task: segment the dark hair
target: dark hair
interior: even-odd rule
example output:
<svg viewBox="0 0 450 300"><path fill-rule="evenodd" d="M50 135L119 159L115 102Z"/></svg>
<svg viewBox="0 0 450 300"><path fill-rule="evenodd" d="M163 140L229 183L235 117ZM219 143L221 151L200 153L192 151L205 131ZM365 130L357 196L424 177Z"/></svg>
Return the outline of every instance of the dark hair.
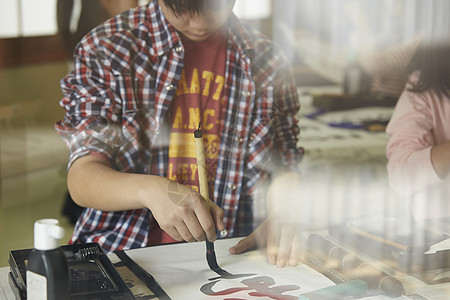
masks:
<svg viewBox="0 0 450 300"><path fill-rule="evenodd" d="M74 0L57 0L57 22L58 32L61 37L65 47L67 54L70 58L76 45L81 39L85 35L92 29L103 22L107 20L107 12L103 7L99 0L82 0L82 6L78 24L75 32L71 32L70 27L73 11Z"/></svg>
<svg viewBox="0 0 450 300"><path fill-rule="evenodd" d="M204 11L217 11L229 5L230 4L235 2L235 0L162 0L168 8L170 8L175 15L178 15L186 13L193 15L198 14Z"/></svg>
<svg viewBox="0 0 450 300"><path fill-rule="evenodd" d="M423 41L416 52L407 69L408 75L416 71L420 71L419 80L411 83L412 87L408 89L410 91L420 93L425 91L431 89L440 97L444 95L450 98L450 39L432 42L428 40Z"/></svg>

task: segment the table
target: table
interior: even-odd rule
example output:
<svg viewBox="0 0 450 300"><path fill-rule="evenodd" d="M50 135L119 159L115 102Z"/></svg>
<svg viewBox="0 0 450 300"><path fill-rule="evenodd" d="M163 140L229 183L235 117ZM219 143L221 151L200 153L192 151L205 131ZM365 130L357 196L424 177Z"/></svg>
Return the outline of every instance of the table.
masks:
<svg viewBox="0 0 450 300"><path fill-rule="evenodd" d="M272 298L249 297L250 289L265 287L260 292L284 288L283 296L296 295L291 299L298 298L299 290L302 293L334 285L328 278L304 264L297 267L279 268L268 264L263 254L257 250L242 255L234 256L228 254L226 250L240 239L234 238L216 241L215 246L218 262L221 267L233 274L243 274L243 276L234 280L223 280L208 268L205 257L205 243L186 243L149 247L124 251L127 255L153 276L172 299L222 299L222 297L234 297L238 299L270 299ZM450 283L439 284L430 286L410 276L396 272L394 276L404 283L407 296L398 297L398 299L437 299L447 299L450 295ZM121 267L117 269L126 282L133 286L132 290L135 295L153 295L132 272ZM9 268L0 268L0 299L15 299L7 279ZM366 299L397 299L382 295L378 295ZM121 260L114 254L109 254L112 263L116 263Z"/></svg>

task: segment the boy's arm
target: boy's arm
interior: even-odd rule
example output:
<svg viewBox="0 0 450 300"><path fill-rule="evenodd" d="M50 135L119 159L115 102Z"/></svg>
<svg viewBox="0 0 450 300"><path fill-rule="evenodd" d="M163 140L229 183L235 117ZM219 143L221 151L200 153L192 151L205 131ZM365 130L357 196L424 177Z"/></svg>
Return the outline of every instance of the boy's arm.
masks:
<svg viewBox="0 0 450 300"><path fill-rule="evenodd" d="M137 174L121 172L112 169L107 159L93 155L88 155L77 159L70 167L67 180L70 193L76 203L82 206L107 211L130 210L144 208L150 209L162 229L175 239L179 241L200 241L206 238L211 241L215 241L216 237L215 226L219 230L223 230L223 210L214 204L211 200L202 198L200 194L185 186L160 176Z"/></svg>

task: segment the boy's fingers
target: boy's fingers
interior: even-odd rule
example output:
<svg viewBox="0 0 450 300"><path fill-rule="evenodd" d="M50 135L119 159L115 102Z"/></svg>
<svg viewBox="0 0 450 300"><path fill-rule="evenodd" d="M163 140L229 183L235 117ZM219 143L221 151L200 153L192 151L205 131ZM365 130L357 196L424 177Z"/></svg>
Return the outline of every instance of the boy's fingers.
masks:
<svg viewBox="0 0 450 300"><path fill-rule="evenodd" d="M250 234L250 235L243 239L238 242L238 244L230 248L229 251L230 254L239 254L247 251L256 247L256 242L255 238L253 234Z"/></svg>
<svg viewBox="0 0 450 300"><path fill-rule="evenodd" d="M177 229L173 226L167 229L165 229L166 233L170 235L171 237L177 241L182 241L184 240L182 236L178 233Z"/></svg>
<svg viewBox="0 0 450 300"><path fill-rule="evenodd" d="M199 222L201 227L206 235L206 237L210 242L214 242L216 239L216 232L213 217L215 217L211 215L211 211L206 203L207 202L203 202L199 205L196 205L194 211L195 209L195 214Z"/></svg>
<svg viewBox="0 0 450 300"><path fill-rule="evenodd" d="M291 250L290 260L289 262L290 266L297 266L300 262L302 258L302 250L300 238L296 235L295 235Z"/></svg>
<svg viewBox="0 0 450 300"><path fill-rule="evenodd" d="M187 225L183 222L182 222L176 226L176 229L183 239L185 241L189 242L193 242L196 240Z"/></svg>
<svg viewBox="0 0 450 300"><path fill-rule="evenodd" d="M190 233L193 237L195 242L196 241L201 241L205 240L205 232L202 225L195 214L192 214L192 215L185 219L184 221Z"/></svg>
<svg viewBox="0 0 450 300"><path fill-rule="evenodd" d="M293 239L294 237L292 233L292 230L288 227L283 227L281 229L278 247L277 258L276 264L280 267L284 267L290 257Z"/></svg>
<svg viewBox="0 0 450 300"><path fill-rule="evenodd" d="M270 222L268 223L267 234L267 254L269 262L269 263L274 265L277 264L278 250L280 238L280 229L278 225L274 222Z"/></svg>
<svg viewBox="0 0 450 300"><path fill-rule="evenodd" d="M223 220L224 212L221 208L214 204L211 207L211 214L215 224L218 230L221 231L225 229L224 227Z"/></svg>

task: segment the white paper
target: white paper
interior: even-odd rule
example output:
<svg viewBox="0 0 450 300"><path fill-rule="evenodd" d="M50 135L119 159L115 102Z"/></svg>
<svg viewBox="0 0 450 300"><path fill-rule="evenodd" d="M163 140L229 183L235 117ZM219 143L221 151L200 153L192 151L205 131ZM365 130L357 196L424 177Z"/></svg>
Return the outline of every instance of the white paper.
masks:
<svg viewBox="0 0 450 300"><path fill-rule="evenodd" d="M228 239L215 241L215 250L218 263L221 268L234 275L239 274L248 274L248 276L232 279L222 279L214 272L209 269L206 259L206 247L204 242L161 246L131 250L127 251L128 255L153 276L172 300L183 299L288 299L298 299L298 295L314 290L334 285L332 281L321 274L305 265L281 268L271 265L267 262L264 254L258 250L239 255L228 255L228 249L237 243L239 239Z"/></svg>

